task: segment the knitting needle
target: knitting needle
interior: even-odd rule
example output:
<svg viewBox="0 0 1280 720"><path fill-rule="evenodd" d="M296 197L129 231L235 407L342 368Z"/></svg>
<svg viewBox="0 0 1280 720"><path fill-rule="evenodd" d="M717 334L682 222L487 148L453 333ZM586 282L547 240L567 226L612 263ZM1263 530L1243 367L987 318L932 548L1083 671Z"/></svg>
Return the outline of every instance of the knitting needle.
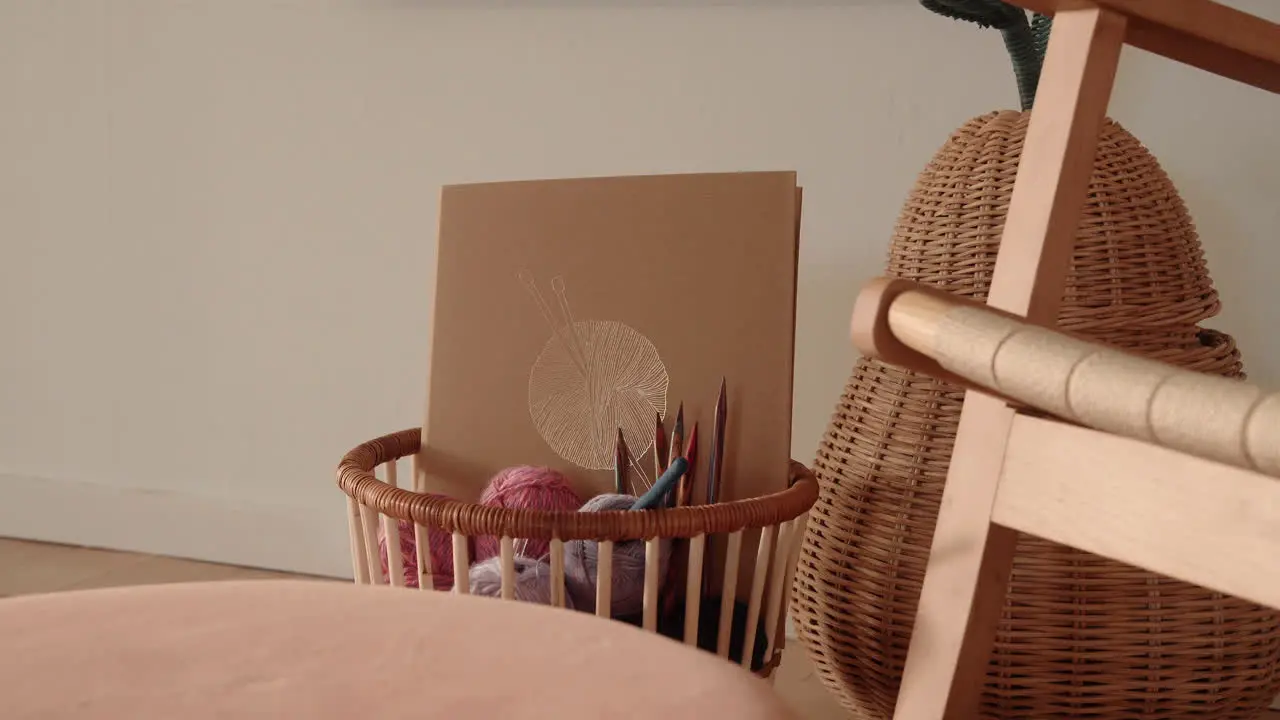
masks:
<svg viewBox="0 0 1280 720"><path fill-rule="evenodd" d="M619 494L627 493L628 481L627 475L629 454L621 426L617 430L617 434L615 446L615 492Z"/></svg>
<svg viewBox="0 0 1280 720"><path fill-rule="evenodd" d="M678 567L683 567L687 560L687 549L683 540L677 539L672 541L671 559L668 565L668 572L664 586L662 610L665 616L675 610L679 595L678 583L674 581L678 574ZM673 494L675 507L682 507L690 504L696 469L698 436L698 424L695 420L684 454L688 469L680 479Z"/></svg>
<svg viewBox="0 0 1280 720"><path fill-rule="evenodd" d="M678 479L687 470L687 461L683 458L677 458L663 475L655 482L652 488L641 497L632 505L631 509L636 511L656 508L660 506L663 499L670 493Z"/></svg>
<svg viewBox="0 0 1280 720"><path fill-rule="evenodd" d="M667 465L670 466L676 458L681 457L684 449L684 429L683 404L681 403L678 408L677 416L673 430L669 447L670 454L667 461ZM669 506L674 505L675 495L674 491L671 497L668 498L666 504Z"/></svg>
<svg viewBox="0 0 1280 720"><path fill-rule="evenodd" d="M655 417L654 456L654 475L655 479L661 476L667 466L667 442L664 424L661 413L656 412Z"/></svg>
<svg viewBox="0 0 1280 720"><path fill-rule="evenodd" d="M713 504L717 502L720 489L721 476L723 471L726 421L727 421L727 391L726 382L723 377L715 410L710 461L707 483L706 500L707 504Z"/></svg>
<svg viewBox="0 0 1280 720"><path fill-rule="evenodd" d="M727 418L727 389L726 380L722 378L714 416L711 452L707 479L706 502L710 506L718 501L719 489L724 460L725 433ZM711 586L711 563L705 563L703 567L702 590L704 597Z"/></svg>
<svg viewBox="0 0 1280 720"><path fill-rule="evenodd" d="M676 507L682 507L690 504L694 485L697 461L698 423L695 421L688 440L684 455L688 463L688 470L679 482L675 503Z"/></svg>

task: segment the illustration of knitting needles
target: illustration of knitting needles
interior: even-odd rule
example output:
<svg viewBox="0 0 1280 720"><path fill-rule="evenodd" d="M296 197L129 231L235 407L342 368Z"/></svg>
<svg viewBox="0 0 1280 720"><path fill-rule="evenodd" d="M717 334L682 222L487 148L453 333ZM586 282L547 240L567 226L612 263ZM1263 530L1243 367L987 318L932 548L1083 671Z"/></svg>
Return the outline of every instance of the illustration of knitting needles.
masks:
<svg viewBox="0 0 1280 720"><path fill-rule="evenodd" d="M645 491L652 487L652 482L647 475L642 465L633 457L628 457L629 466L633 468L640 479ZM635 490L635 484L632 480L630 483L631 494L637 494Z"/></svg>
<svg viewBox="0 0 1280 720"><path fill-rule="evenodd" d="M551 287L557 298L565 324L569 331L569 336L576 347L580 359L584 367L587 365L587 344L579 334L577 324L567 297L565 282L563 276L554 276L551 281Z"/></svg>
<svg viewBox="0 0 1280 720"><path fill-rule="evenodd" d="M518 272L519 279L533 299L555 337L559 338L570 359L584 377L588 374L586 354L569 306L563 277L557 275L552 281L552 288L557 297L564 319L563 323L558 322L550 306L538 288L532 275L526 269Z"/></svg>

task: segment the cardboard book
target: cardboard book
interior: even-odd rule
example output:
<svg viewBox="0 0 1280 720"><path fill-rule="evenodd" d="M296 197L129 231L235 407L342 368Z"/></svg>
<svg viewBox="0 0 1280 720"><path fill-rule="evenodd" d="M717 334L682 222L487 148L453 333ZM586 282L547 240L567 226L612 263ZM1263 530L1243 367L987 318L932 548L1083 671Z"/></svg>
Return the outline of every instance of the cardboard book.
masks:
<svg viewBox="0 0 1280 720"><path fill-rule="evenodd" d="M663 416L669 434L677 408L682 404L686 437L698 423L699 446L693 498L703 502L717 396L724 379L728 402L720 501L752 497L786 488L789 458L800 193L794 172L747 172L506 182L447 186L442 190L428 389L418 489L474 502L492 474L511 465L546 465L566 474L584 498L613 490L616 439L620 429L634 462L627 473L637 495L654 479L654 415Z"/></svg>

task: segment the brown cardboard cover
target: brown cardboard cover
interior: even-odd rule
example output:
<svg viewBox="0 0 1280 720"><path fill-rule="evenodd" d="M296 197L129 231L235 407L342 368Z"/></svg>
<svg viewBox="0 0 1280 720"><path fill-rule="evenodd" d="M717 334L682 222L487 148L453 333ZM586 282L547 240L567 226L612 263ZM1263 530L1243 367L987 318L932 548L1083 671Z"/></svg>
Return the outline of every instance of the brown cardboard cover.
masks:
<svg viewBox="0 0 1280 720"><path fill-rule="evenodd" d="M434 319L419 489L474 501L492 473L514 464L547 465L567 474L584 497L613 490L613 442L620 423L645 475L652 478L652 433L655 408L664 415L669 434L678 405L683 402L686 435L698 421L700 446L694 499L701 502L705 488L715 403L722 376L727 381L729 410L721 501L756 496L785 488L790 444L799 193L794 172L750 172L510 182L447 186L442 191Z"/></svg>

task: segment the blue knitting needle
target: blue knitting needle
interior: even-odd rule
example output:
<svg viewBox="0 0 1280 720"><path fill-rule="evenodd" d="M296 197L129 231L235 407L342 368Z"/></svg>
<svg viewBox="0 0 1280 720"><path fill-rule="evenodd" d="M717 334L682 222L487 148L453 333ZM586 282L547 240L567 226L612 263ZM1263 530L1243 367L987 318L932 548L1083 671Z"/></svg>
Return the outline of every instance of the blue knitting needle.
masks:
<svg viewBox="0 0 1280 720"><path fill-rule="evenodd" d="M677 457L663 474L643 496L636 500L630 509L634 511L650 509L658 506L675 486L679 479L686 472L688 463L684 457Z"/></svg>

